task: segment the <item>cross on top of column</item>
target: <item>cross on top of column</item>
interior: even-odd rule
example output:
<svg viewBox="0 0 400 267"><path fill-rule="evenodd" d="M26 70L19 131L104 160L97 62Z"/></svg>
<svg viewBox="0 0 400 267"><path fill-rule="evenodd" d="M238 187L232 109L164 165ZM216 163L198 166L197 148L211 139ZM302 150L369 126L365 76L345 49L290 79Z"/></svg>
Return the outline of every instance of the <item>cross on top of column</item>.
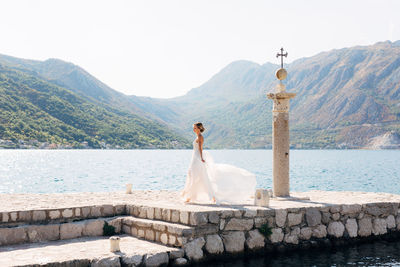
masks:
<svg viewBox="0 0 400 267"><path fill-rule="evenodd" d="M288 55L287 51L285 54L284 51L283 47L280 49L281 53L277 53L276 57L279 58L277 57L281 57L281 68L283 68L283 57L287 57Z"/></svg>

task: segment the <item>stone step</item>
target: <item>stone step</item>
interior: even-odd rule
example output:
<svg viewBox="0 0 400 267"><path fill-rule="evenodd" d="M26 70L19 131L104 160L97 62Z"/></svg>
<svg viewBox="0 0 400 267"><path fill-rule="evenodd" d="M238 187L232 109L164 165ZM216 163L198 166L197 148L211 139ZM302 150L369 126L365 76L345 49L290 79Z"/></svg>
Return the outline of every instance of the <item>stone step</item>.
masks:
<svg viewBox="0 0 400 267"><path fill-rule="evenodd" d="M131 236L120 235L120 248L121 252L114 253L110 252L110 244L108 237L84 237L75 239L13 245L0 247L0 267L17 266L52 266L56 267L60 266L119 266L157 266L171 264L178 259L185 261L187 260L181 258L185 255L182 249L170 247L139 239Z"/></svg>
<svg viewBox="0 0 400 267"><path fill-rule="evenodd" d="M210 224L198 226L190 226L176 223L172 223L158 220L154 220L139 218L132 216L122 217L122 232L140 238L161 243L167 245L178 247L182 247L183 245L197 237L218 232L218 225Z"/></svg>
<svg viewBox="0 0 400 267"><path fill-rule="evenodd" d="M2 246L25 243L33 243L37 242L61 240L72 239L87 236L102 236L104 223L106 222L116 228L115 229L116 233L120 233L122 225L122 217L111 217L107 218L101 218L77 221L78 222L54 223L32 224L28 224L10 227L8 226L0 226L0 247Z"/></svg>

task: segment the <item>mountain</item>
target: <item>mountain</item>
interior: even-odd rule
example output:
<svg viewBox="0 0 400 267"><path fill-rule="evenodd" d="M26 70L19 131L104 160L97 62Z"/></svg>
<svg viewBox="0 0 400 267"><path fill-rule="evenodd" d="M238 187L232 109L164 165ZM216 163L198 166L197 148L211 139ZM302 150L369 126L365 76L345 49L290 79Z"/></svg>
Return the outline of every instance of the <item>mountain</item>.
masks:
<svg viewBox="0 0 400 267"><path fill-rule="evenodd" d="M0 129L0 139L4 138L4 132L26 140L37 135L16 132L11 125L3 107L12 102L14 107L7 111L24 123L31 120L31 129L36 122L52 129L53 140L64 140L63 133L70 133L65 139L74 142L90 141L92 146L98 147L104 142L129 147L181 147L189 144L183 136L192 136L192 124L198 120L205 124L206 148L263 148L271 146L272 117L272 101L266 98L266 93L273 91L278 83L274 75L278 65L270 63L260 64L243 60L233 62L214 75L210 80L182 96L169 99L162 99L124 95L112 89L78 66L56 59L41 61L29 60L0 55L3 83L11 81L10 72L20 80L20 84L7 84L0 88L7 91L1 95L0 110L3 120L9 124ZM289 77L284 81L288 91L298 93L290 102L291 146L297 148L367 148L379 137L388 132L400 134L400 41L394 42L387 41L368 46L358 46L322 52L314 56L300 59L286 65ZM34 98L30 98L21 91L25 87L37 91L52 109L40 106ZM77 114L68 120L52 111L58 111L66 116L73 112ZM50 117L42 120L33 116L37 112ZM30 108L38 108L27 113L26 108L19 108L28 103ZM92 122L94 130L84 126L86 122ZM83 135L78 138L71 136L73 131ZM50 88L44 92L36 84ZM130 136L140 136L145 139L140 141ZM53 101L62 101L61 105L54 105ZM108 113L106 120L99 114ZM52 140L49 136L40 140ZM141 132L133 134L134 129ZM83 120L86 115L91 117Z"/></svg>
<svg viewBox="0 0 400 267"><path fill-rule="evenodd" d="M135 107L127 97L109 88L82 69L72 64L58 60L36 61L19 59L1 55L0 60L0 146L11 147L38 147L55 148L60 147L71 148L75 147L112 148L173 148L188 147L188 141L172 131L167 125L154 121L134 113Z"/></svg>
<svg viewBox="0 0 400 267"><path fill-rule="evenodd" d="M385 41L369 46L359 46L333 50L297 60L286 66L289 74L285 82L288 91L298 93L291 103L291 146L299 148L361 148L367 145L371 139L388 131L400 132L400 42ZM152 114L173 127L181 129L181 133L189 134L193 122L202 121L208 129L205 135L209 146L215 148L256 148L269 147L271 143L271 100L266 99L265 94L274 90L277 83L274 73L279 66L269 63L262 65L247 61L238 61L230 64L201 86L193 89L183 96L170 99L156 99L131 96L131 100L144 111Z"/></svg>

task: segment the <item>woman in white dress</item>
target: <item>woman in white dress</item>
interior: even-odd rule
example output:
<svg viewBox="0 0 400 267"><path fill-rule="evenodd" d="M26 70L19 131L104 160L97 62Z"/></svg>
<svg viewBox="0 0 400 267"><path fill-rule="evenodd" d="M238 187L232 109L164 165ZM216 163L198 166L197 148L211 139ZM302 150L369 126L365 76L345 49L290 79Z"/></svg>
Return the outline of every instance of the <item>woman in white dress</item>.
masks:
<svg viewBox="0 0 400 267"><path fill-rule="evenodd" d="M198 137L193 142L193 152L191 162L188 171L185 186L181 193L182 197L185 202L202 203L248 204L254 196L256 188L256 179L255 175L243 169L227 164L216 164L209 153L203 150L204 138L201 133L205 130L201 122L193 124L193 130Z"/></svg>

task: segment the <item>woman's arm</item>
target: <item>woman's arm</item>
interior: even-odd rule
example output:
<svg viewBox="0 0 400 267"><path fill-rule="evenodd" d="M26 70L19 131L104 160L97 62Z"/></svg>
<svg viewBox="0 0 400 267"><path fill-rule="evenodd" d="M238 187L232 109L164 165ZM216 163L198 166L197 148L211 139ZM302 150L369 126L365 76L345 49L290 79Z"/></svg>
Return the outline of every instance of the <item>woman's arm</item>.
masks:
<svg viewBox="0 0 400 267"><path fill-rule="evenodd" d="M203 136L200 136L198 144L199 144L199 150L202 162L206 162L205 161L203 158L202 152L202 148L204 140Z"/></svg>

